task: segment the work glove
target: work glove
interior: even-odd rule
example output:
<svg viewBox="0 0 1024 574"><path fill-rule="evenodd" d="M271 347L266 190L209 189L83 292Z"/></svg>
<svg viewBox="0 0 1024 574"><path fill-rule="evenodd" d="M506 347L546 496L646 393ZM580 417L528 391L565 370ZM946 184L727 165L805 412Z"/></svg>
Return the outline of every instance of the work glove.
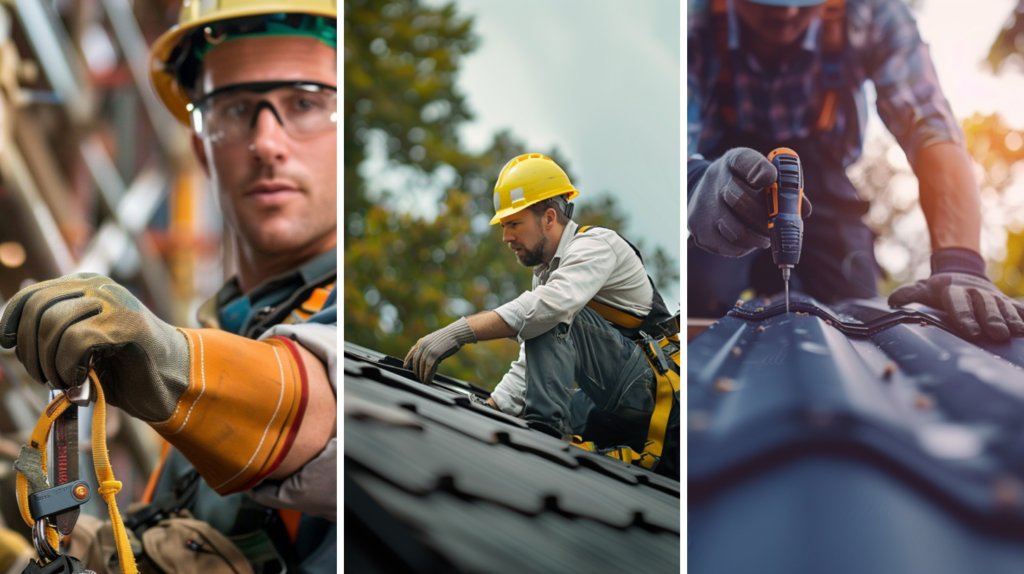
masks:
<svg viewBox="0 0 1024 574"><path fill-rule="evenodd" d="M1003 294L984 274L984 263L979 254L965 249L954 248L937 251L932 257L933 274L928 278L899 288L890 295L888 302L891 307L898 307L913 303L918 303L946 311L953 325L965 338L976 339L984 336L998 342L1008 341L1012 337L1024 336L1024 305Z"/></svg>
<svg viewBox="0 0 1024 574"><path fill-rule="evenodd" d="M34 285L14 295L0 319L0 347L16 347L17 356L32 377L62 390L83 384L90 368L95 369L109 403L146 422L185 455L212 488L223 495L250 489L276 470L291 448L306 408L309 390L303 363L295 342L278 336L256 341L214 329L178 329L160 320L123 287L100 275L76 274Z"/></svg>
<svg viewBox="0 0 1024 574"><path fill-rule="evenodd" d="M185 335L156 317L125 288L104 277L93 274L76 274L37 284L18 293L10 300L0 321L0 346L7 348L16 347L16 354L32 378L61 390L75 387L86 381L90 364L94 365L103 383L107 402L146 422L166 421L189 384L189 348Z"/></svg>
<svg viewBox="0 0 1024 574"><path fill-rule="evenodd" d="M466 319L462 317L457 321L420 339L410 350L404 360L404 367L412 371L418 380L425 384L431 383L442 360L451 356L460 349L463 345L477 342L477 337Z"/></svg>
<svg viewBox="0 0 1024 574"><path fill-rule="evenodd" d="M769 215L764 190L775 182L778 172L765 156L750 148L733 148L711 164L700 179L688 201L688 229L696 244L708 251L723 256L740 257L758 249L766 249L770 247L767 224ZM811 214L811 203L803 194L801 212L804 219Z"/></svg>

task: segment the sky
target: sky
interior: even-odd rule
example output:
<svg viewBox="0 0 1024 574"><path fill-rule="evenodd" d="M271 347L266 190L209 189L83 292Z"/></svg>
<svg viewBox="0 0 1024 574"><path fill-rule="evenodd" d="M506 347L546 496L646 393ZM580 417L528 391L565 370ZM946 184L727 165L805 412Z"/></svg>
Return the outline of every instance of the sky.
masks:
<svg viewBox="0 0 1024 574"><path fill-rule="evenodd" d="M518 0L512 3L487 0L456 0L457 12L474 18L473 28L481 40L478 49L463 59L457 85L465 96L475 121L465 123L459 136L467 150L484 150L495 132L507 128L532 151L545 152L556 146L569 165L582 201L608 191L629 216L624 236L632 241L642 238L646 246L659 245L680 262L681 198L681 112L680 2L676 0ZM681 298L678 286L663 294L669 308L676 309Z"/></svg>

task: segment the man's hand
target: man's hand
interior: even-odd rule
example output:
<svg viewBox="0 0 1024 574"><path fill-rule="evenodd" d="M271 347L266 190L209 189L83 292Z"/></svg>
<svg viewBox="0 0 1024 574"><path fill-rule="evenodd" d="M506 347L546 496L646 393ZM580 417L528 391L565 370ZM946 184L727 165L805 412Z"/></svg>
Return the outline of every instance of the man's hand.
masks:
<svg viewBox="0 0 1024 574"><path fill-rule="evenodd" d="M427 384L433 380L441 361L457 352L463 345L477 342L477 337L465 317L420 339L409 352L405 358L404 367L412 371L422 383Z"/></svg>
<svg viewBox="0 0 1024 574"><path fill-rule="evenodd" d="M1012 337L1024 336L1024 322L1021 318L1024 313L1024 306L1005 295L988 279L961 272L938 272L927 279L901 287L891 294L888 301L890 306L896 307L915 302L946 311L957 329L967 338L976 339L983 335L997 342L1006 342Z"/></svg>
<svg viewBox="0 0 1024 574"><path fill-rule="evenodd" d="M766 249L770 247L767 225L769 215L764 190L776 181L777 171L764 155L748 148L734 148L709 166L696 186L688 202L688 228L697 245L715 254L733 257L743 256L756 249ZM811 204L804 194L801 212L805 218L811 214Z"/></svg>
<svg viewBox="0 0 1024 574"><path fill-rule="evenodd" d="M133 416L149 422L165 420L170 416L180 396L189 387L189 347L186 337L174 327L158 319L126 289L109 279L95 274L75 274L37 284L20 291L10 300L0 321L0 346L7 348L16 346L17 356L31 376L39 382L48 382L58 389L65 389L83 384L92 363L103 381L108 401Z"/></svg>

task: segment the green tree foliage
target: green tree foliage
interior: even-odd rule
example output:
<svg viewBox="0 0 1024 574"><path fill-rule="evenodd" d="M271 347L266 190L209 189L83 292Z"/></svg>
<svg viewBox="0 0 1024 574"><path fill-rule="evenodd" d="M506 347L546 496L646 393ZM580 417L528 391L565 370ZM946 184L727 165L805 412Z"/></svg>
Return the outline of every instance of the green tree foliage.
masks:
<svg viewBox="0 0 1024 574"><path fill-rule="evenodd" d="M476 47L478 39L472 34L472 20L457 13L453 3L436 9L414 0L347 0L344 5L344 155L345 215L344 228L345 340L400 357L421 337L464 315L498 307L531 287L531 271L518 265L514 256L501 241L500 227L487 225L493 213L491 192L502 167L509 159L529 151L508 132L497 133L486 151L476 154L461 150L456 129L472 117L455 82L460 59ZM444 362L441 372L490 387L496 384L520 351L516 342L505 340L468 346ZM433 192L415 189L413 175L455 174L441 196L438 216L431 222L396 209L398 200L411 194ZM376 142L386 155L389 166L411 175L399 189L371 190L360 169ZM574 219L623 231L624 218L611 195L592 195L581 204ZM650 273L660 286L678 279L677 264L660 249L646 257ZM572 177L569 162L555 150L546 151Z"/></svg>

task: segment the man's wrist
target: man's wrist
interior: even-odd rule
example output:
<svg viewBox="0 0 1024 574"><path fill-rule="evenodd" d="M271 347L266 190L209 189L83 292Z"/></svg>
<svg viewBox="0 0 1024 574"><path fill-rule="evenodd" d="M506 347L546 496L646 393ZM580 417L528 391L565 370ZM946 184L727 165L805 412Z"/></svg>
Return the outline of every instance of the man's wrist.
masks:
<svg viewBox="0 0 1024 574"><path fill-rule="evenodd" d="M958 273L964 273L987 279L984 259L976 252L970 249L957 247L940 249L934 252L931 257L931 264L932 274L953 272Z"/></svg>
<svg viewBox="0 0 1024 574"><path fill-rule="evenodd" d="M692 195L697 185L712 162L706 159L692 157L687 160L687 202Z"/></svg>

